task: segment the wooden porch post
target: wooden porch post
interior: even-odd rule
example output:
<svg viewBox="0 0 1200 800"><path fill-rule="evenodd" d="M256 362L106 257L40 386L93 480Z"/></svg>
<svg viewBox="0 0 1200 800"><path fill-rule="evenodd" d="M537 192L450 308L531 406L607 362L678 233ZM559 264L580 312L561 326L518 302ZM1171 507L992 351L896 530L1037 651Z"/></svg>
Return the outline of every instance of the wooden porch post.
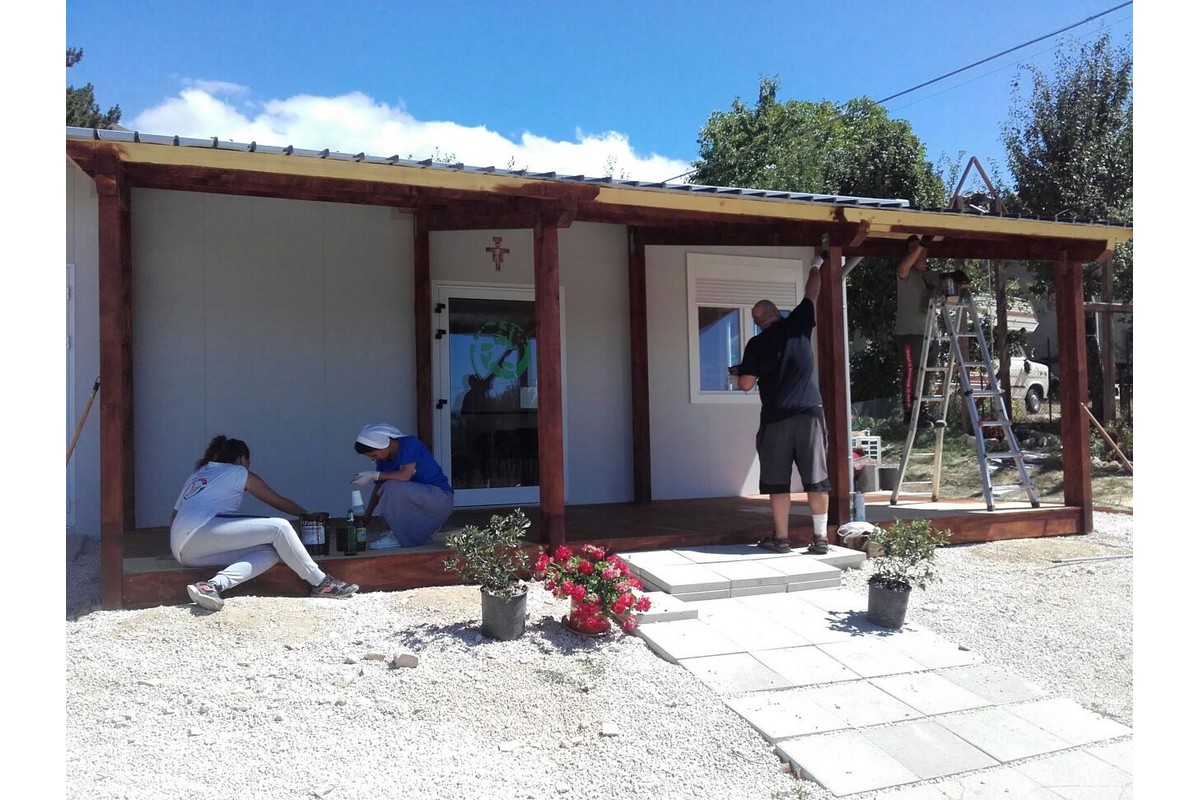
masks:
<svg viewBox="0 0 1200 800"><path fill-rule="evenodd" d="M631 229L629 235L629 255L628 268L629 280L631 397L633 446L633 502L650 502L652 498L651 454L649 407L648 332L645 247L636 229Z"/></svg>
<svg viewBox="0 0 1200 800"><path fill-rule="evenodd" d="M417 429L418 438L431 450L434 445L433 429L432 344L432 316L433 312L429 236L428 226L424 215L419 212L413 215L414 257L414 302L416 387Z"/></svg>
<svg viewBox="0 0 1200 800"><path fill-rule="evenodd" d="M565 543L565 510L560 314L559 286L558 229L544 224L539 218L534 230L534 269L537 348L538 410L538 442L541 528L543 540L553 549Z"/></svg>
<svg viewBox="0 0 1200 800"><path fill-rule="evenodd" d="M98 245L99 267L98 283L100 376L101 380L100 419L101 604L106 609L120 608L123 603L123 535L134 523L132 311L132 267L130 235L130 192L119 157L111 154L97 154L94 175L98 196Z"/></svg>
<svg viewBox="0 0 1200 800"><path fill-rule="evenodd" d="M848 436L849 422L847 415L848 388L846 384L844 366L848 356L843 335L846 318L841 286L842 246L829 246L827 261L820 271L821 288L816 307L817 351L820 387L828 434L827 462L831 487L828 524L835 529L850 521L850 493L852 488L849 464L850 444Z"/></svg>
<svg viewBox="0 0 1200 800"><path fill-rule="evenodd" d="M1085 339L1082 262L1069 260L1064 252L1055 272L1056 307L1060 350L1059 375L1059 389L1062 406L1063 480L1065 505L1081 508L1081 534L1093 531L1090 442L1088 422L1081 405L1087 398L1087 364Z"/></svg>

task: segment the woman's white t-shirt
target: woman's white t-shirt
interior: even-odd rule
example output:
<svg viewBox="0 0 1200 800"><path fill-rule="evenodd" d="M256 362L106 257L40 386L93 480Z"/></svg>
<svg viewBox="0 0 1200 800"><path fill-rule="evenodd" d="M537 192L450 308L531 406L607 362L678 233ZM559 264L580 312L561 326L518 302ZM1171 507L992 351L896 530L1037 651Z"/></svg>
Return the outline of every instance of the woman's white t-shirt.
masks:
<svg viewBox="0 0 1200 800"><path fill-rule="evenodd" d="M176 514L171 527L171 545L175 555L192 534L219 514L235 512L239 509L243 499L248 472L247 468L236 464L208 462L192 474L185 483L174 507Z"/></svg>

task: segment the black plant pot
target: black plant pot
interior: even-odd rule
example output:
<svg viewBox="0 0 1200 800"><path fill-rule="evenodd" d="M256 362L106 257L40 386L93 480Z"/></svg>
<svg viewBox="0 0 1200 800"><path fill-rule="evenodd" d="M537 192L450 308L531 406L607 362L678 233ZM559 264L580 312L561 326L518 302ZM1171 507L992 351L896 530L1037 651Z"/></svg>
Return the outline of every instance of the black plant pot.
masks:
<svg viewBox="0 0 1200 800"><path fill-rule="evenodd" d="M872 623L886 628L897 629L902 627L904 623L911 587L906 587L902 589L894 589L868 582L869 589L867 619Z"/></svg>
<svg viewBox="0 0 1200 800"><path fill-rule="evenodd" d="M481 586L482 622L482 633L492 639L503 641L515 640L521 637L525 631L527 587L522 587L520 593L514 596L496 595Z"/></svg>

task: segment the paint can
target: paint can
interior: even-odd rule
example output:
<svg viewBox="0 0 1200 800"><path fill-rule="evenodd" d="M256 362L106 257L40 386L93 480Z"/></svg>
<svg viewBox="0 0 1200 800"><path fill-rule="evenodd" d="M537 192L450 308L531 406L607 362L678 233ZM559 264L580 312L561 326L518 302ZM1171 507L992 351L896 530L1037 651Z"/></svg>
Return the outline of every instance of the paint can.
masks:
<svg viewBox="0 0 1200 800"><path fill-rule="evenodd" d="M306 550L311 555L328 555L328 541L326 533L326 524L330 515L323 512L318 512L303 515L301 519L301 530L300 539Z"/></svg>

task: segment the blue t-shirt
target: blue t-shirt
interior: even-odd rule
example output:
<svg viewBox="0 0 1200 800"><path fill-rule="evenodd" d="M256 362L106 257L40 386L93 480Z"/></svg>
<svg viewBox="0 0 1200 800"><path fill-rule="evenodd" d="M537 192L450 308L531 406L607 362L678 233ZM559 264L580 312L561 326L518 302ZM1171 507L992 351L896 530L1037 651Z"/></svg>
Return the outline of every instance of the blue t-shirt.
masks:
<svg viewBox="0 0 1200 800"><path fill-rule="evenodd" d="M765 424L803 413L813 413L823 405L814 370L815 361L812 350L811 334L815 324L815 310L811 300L805 297L787 317L773 324L748 341L740 366L740 374L757 376L762 409L760 419Z"/></svg>
<svg viewBox="0 0 1200 800"><path fill-rule="evenodd" d="M452 492L449 482L432 454L417 436L404 436L399 439L396 456L392 459L375 461L376 469L382 472L399 471L405 464L416 463L416 469L411 482L434 485L448 492Z"/></svg>

